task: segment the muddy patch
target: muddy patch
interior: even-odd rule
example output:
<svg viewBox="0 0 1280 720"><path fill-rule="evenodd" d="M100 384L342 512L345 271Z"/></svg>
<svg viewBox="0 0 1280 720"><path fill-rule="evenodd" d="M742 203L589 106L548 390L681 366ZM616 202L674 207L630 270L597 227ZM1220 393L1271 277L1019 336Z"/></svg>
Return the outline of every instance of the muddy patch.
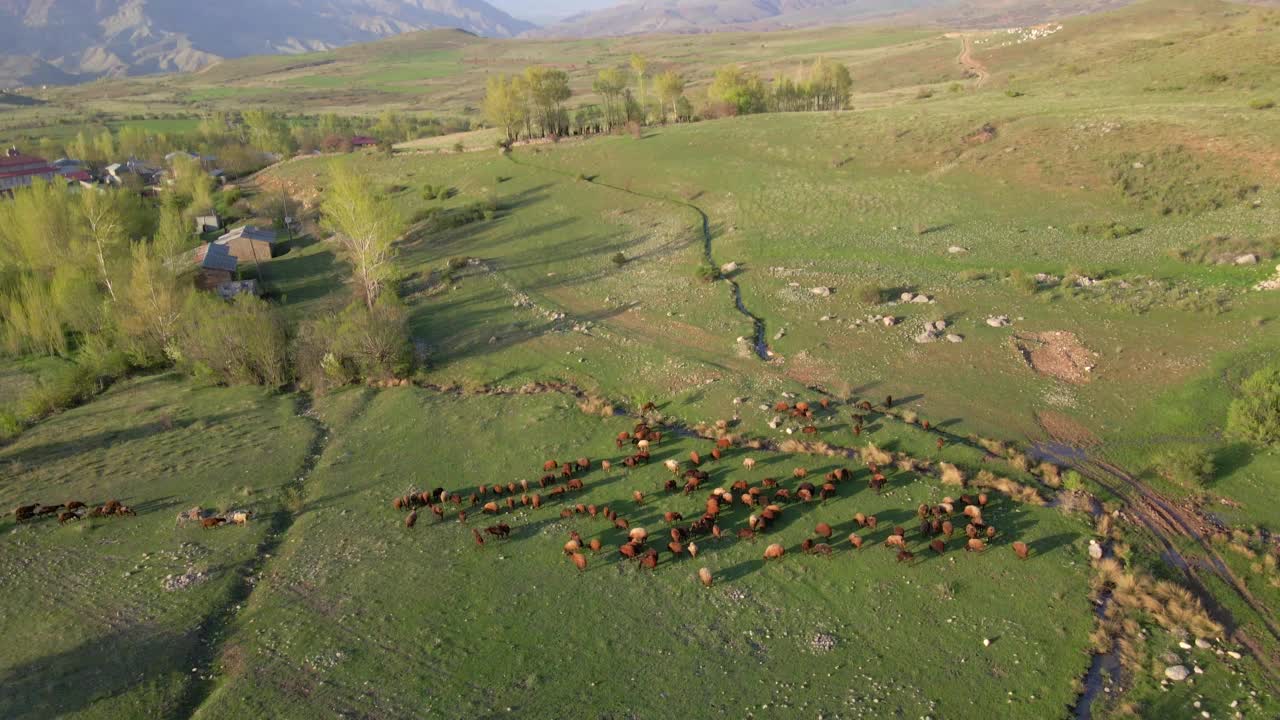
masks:
<svg viewBox="0 0 1280 720"><path fill-rule="evenodd" d="M1101 441L1091 430L1067 415L1051 410L1042 410L1035 413L1037 423L1046 434L1056 442L1063 443L1076 447L1089 447L1098 445Z"/></svg>
<svg viewBox="0 0 1280 720"><path fill-rule="evenodd" d="M1039 373L1073 384L1083 384L1088 382L1097 363L1099 355L1085 347L1074 333L1062 331L1015 334L1012 340L1017 351L1029 367Z"/></svg>

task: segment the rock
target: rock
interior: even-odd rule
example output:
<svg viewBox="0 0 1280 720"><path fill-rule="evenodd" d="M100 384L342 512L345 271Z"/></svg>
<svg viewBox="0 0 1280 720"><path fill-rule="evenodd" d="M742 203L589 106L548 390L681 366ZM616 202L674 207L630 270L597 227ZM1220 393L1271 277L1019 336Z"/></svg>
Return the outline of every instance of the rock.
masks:
<svg viewBox="0 0 1280 720"><path fill-rule="evenodd" d="M724 264L720 268L721 274L730 274L736 272L739 268L738 262L729 262Z"/></svg>
<svg viewBox="0 0 1280 720"><path fill-rule="evenodd" d="M967 253L969 249L959 246L953 246L948 247L948 253L953 254L960 254Z"/></svg>
<svg viewBox="0 0 1280 720"><path fill-rule="evenodd" d="M829 321L833 319L832 316L828 315L824 315L819 318L820 321L824 322Z"/></svg>
<svg viewBox="0 0 1280 720"><path fill-rule="evenodd" d="M1011 322L1008 316L1001 315L999 316L991 316L986 319L986 324L991 327L997 328L1009 326Z"/></svg>
<svg viewBox="0 0 1280 720"><path fill-rule="evenodd" d="M948 342L953 343L960 343L964 341L963 336L956 334L952 333L946 335L945 338Z"/></svg>
<svg viewBox="0 0 1280 720"><path fill-rule="evenodd" d="M1183 681L1189 676L1190 672L1184 665L1174 665L1165 669L1165 676L1172 681L1179 682Z"/></svg>
<svg viewBox="0 0 1280 720"><path fill-rule="evenodd" d="M887 327L892 327L896 325L898 321L895 317L891 316L884 316L881 320L882 324Z"/></svg>
<svg viewBox="0 0 1280 720"><path fill-rule="evenodd" d="M1192 647L1192 645L1184 641L1180 641L1178 644L1181 649L1186 650L1190 650Z"/></svg>
<svg viewBox="0 0 1280 720"><path fill-rule="evenodd" d="M927 331L915 337L915 342L921 344L936 342L937 337L934 333Z"/></svg>
<svg viewBox="0 0 1280 720"><path fill-rule="evenodd" d="M910 292L903 292L899 298L901 302L908 303L912 301L914 294Z"/></svg>
<svg viewBox="0 0 1280 720"><path fill-rule="evenodd" d="M1238 660L1242 657L1240 653L1235 651L1230 650L1225 654L1232 659Z"/></svg>
<svg viewBox="0 0 1280 720"><path fill-rule="evenodd" d="M991 644L991 640L988 638L984 638L983 641L983 646L988 648Z"/></svg>
<svg viewBox="0 0 1280 720"><path fill-rule="evenodd" d="M834 292L833 288L822 286L810 288L810 293L816 296L823 297L829 297Z"/></svg>
<svg viewBox="0 0 1280 720"><path fill-rule="evenodd" d="M936 331L940 331L944 330L948 327L948 323L944 320L940 319L926 325L926 328L932 330Z"/></svg>
<svg viewBox="0 0 1280 720"><path fill-rule="evenodd" d="M1195 641L1195 647L1202 649L1208 649L1212 646L1210 642L1202 638L1197 638Z"/></svg>
<svg viewBox="0 0 1280 720"><path fill-rule="evenodd" d="M1132 168L1135 169L1142 169L1145 167L1144 163L1140 162L1136 162L1132 163Z"/></svg>
<svg viewBox="0 0 1280 720"><path fill-rule="evenodd" d="M932 302L932 298L929 297L923 294L918 294L912 298L911 302L915 304L924 304Z"/></svg>
<svg viewBox="0 0 1280 720"><path fill-rule="evenodd" d="M1234 260L1234 264L1239 265L1254 265L1259 263L1260 259L1258 255L1253 253L1248 253L1236 257Z"/></svg>
<svg viewBox="0 0 1280 720"><path fill-rule="evenodd" d="M1093 560L1100 560L1103 556L1103 550L1100 544L1095 540L1090 540L1088 548L1088 555Z"/></svg>
<svg viewBox="0 0 1280 720"><path fill-rule="evenodd" d="M785 328L780 328L773 338L775 340L779 340L783 338L786 334Z"/></svg>

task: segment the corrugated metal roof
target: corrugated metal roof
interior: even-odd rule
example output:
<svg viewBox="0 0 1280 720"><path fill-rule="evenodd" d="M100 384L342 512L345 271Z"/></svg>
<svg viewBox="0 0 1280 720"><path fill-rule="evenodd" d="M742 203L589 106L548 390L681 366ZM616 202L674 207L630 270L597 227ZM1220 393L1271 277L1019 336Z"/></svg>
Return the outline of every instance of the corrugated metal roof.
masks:
<svg viewBox="0 0 1280 720"><path fill-rule="evenodd" d="M230 254L229 248L223 245L211 244L206 243L196 250L196 259L202 268L214 270L222 270L233 272L237 269L238 263L237 258Z"/></svg>
<svg viewBox="0 0 1280 720"><path fill-rule="evenodd" d="M241 237L245 237L251 240L272 243L276 242L277 238L274 231L269 230L250 225L246 225L234 229L218 238L217 243L222 244Z"/></svg>

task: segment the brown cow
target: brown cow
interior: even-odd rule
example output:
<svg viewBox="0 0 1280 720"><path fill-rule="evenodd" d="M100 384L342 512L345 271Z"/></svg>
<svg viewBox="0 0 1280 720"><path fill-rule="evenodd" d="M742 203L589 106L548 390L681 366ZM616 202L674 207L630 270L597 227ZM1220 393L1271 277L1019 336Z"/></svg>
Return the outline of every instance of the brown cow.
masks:
<svg viewBox="0 0 1280 720"><path fill-rule="evenodd" d="M833 531L830 525L824 522L817 523L815 530L815 534L826 539L830 539Z"/></svg>
<svg viewBox="0 0 1280 720"><path fill-rule="evenodd" d="M930 547L935 553L939 554L943 554L945 550L945 543L941 540L935 539L930 543Z"/></svg>
<svg viewBox="0 0 1280 720"><path fill-rule="evenodd" d="M860 549L863 544L863 540L860 536L855 533L850 533L849 538L850 544L856 549Z"/></svg>
<svg viewBox="0 0 1280 720"><path fill-rule="evenodd" d="M713 579L711 571L708 568L704 567L699 569L698 574L700 580L705 587L711 587Z"/></svg>
<svg viewBox="0 0 1280 720"><path fill-rule="evenodd" d="M208 518L201 519L202 528L209 529L215 528L225 523L225 519L221 517L212 517Z"/></svg>
<svg viewBox="0 0 1280 720"><path fill-rule="evenodd" d="M1015 541L1012 546L1019 559L1024 560L1028 558L1029 548L1026 543L1019 541Z"/></svg>
<svg viewBox="0 0 1280 720"><path fill-rule="evenodd" d="M973 552L981 552L986 549L986 545L983 540L974 538L976 539L969 539L966 546L966 551Z"/></svg>
<svg viewBox="0 0 1280 720"><path fill-rule="evenodd" d="M417 514L416 510L410 512L408 516L406 516L404 523L407 528L412 528L415 526L417 519Z"/></svg>
<svg viewBox="0 0 1280 720"><path fill-rule="evenodd" d="M781 559L785 554L785 548L780 544L774 543L767 547L764 553L764 559L769 560Z"/></svg>
<svg viewBox="0 0 1280 720"><path fill-rule="evenodd" d="M587 567L587 559L583 554L575 552L572 556L573 562L579 571L585 571Z"/></svg>
<svg viewBox="0 0 1280 720"><path fill-rule="evenodd" d="M897 554L897 562L911 562L914 558L914 554L909 551L902 549Z"/></svg>

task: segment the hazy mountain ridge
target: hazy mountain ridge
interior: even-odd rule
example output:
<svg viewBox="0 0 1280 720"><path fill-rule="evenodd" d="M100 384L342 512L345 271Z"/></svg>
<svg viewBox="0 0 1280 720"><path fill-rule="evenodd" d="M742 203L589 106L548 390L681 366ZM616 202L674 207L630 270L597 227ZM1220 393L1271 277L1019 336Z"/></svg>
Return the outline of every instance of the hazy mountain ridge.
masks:
<svg viewBox="0 0 1280 720"><path fill-rule="evenodd" d="M222 58L267 53L292 53L321 50L421 29L455 27L484 36L511 37L534 28L530 23L514 18L480 0L229 0L198 4L183 0L0 0L0 87L23 84L59 83L109 75L196 70Z"/></svg>
<svg viewBox="0 0 1280 720"><path fill-rule="evenodd" d="M931 24L959 27L997 27L1038 23L1062 17L1106 10L1129 4L1133 0L637 0L604 10L577 14L551 26L530 31L528 35L542 37L575 37L642 34L655 32L686 33L728 30L766 30L803 27L834 23L880 22Z"/></svg>

